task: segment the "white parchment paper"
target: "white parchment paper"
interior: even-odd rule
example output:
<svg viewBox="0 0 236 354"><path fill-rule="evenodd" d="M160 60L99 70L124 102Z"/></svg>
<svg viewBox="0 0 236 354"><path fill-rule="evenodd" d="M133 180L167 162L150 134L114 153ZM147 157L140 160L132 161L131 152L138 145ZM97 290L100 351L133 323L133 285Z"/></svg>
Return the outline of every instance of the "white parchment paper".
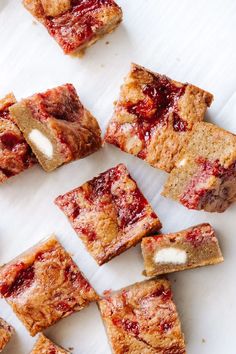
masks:
<svg viewBox="0 0 236 354"><path fill-rule="evenodd" d="M74 84L83 102L97 117L104 131L113 109L113 101L118 97L119 89L132 61L181 81L187 81L206 89L215 94L215 100L206 118L236 133L236 0L118 0L124 11L124 21L117 31L92 47L82 59L65 56L43 27L35 22L22 6L20 0L0 0L0 96L13 91L18 99L69 81ZM128 155L111 146L106 146L101 151L85 159L63 167L48 175L37 166L0 186L0 263L8 261L54 231L67 250L73 254L75 260L99 293L107 289L117 289L142 279L143 264L139 246L126 252L102 267L98 267L84 248L67 220L53 203L55 197L76 187L100 172L121 162L125 163L160 217L164 232L176 231L201 222L211 222L217 231L225 259L224 264L178 273L170 276L173 282L176 303L181 317L189 354L236 354L235 343L236 287L235 280L236 258L236 205L220 215L189 211L183 207L159 195L167 174L150 167L139 159ZM46 331L50 338L67 348L73 346L75 354L109 354L110 350L96 304L88 308L61 321ZM16 328L16 334L6 350L5 354L20 354L29 353L35 341L27 332L4 300L0 300L0 314Z"/></svg>

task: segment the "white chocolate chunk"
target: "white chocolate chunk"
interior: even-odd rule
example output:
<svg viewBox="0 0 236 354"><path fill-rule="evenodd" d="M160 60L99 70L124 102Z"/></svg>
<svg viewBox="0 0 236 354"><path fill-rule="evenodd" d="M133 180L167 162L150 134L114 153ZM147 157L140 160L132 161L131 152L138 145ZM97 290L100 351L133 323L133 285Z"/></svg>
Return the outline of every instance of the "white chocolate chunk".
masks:
<svg viewBox="0 0 236 354"><path fill-rule="evenodd" d="M183 160L178 161L176 165L178 166L176 167L182 167L186 165L187 159L185 158L181 159Z"/></svg>
<svg viewBox="0 0 236 354"><path fill-rule="evenodd" d="M42 132L37 129L32 129L28 136L29 140L33 143L35 147L49 159L52 159L53 157L53 146L51 142Z"/></svg>
<svg viewBox="0 0 236 354"><path fill-rule="evenodd" d="M176 264L182 264L186 263L187 259L187 255L186 251L177 248L171 247L167 248L164 248L160 250L155 253L154 258L155 263L161 263L165 264L169 263Z"/></svg>

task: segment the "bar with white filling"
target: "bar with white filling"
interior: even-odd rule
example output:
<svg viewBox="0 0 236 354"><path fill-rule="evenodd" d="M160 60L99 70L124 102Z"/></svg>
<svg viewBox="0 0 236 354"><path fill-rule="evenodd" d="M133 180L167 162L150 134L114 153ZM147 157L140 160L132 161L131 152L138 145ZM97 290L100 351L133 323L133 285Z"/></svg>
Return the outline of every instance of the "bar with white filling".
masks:
<svg viewBox="0 0 236 354"><path fill-rule="evenodd" d="M145 269L144 274L147 276L154 276L173 272L223 262L223 257L214 230L210 224L201 224L182 231L174 233L146 237L142 239L142 252L144 260L144 265Z"/></svg>
<svg viewBox="0 0 236 354"><path fill-rule="evenodd" d="M45 171L49 172L64 164L74 160L83 158L98 150L101 146L101 131L97 121L87 109L81 103L75 89L72 84L67 84L51 89L43 93L36 94L17 103L10 107L10 112L23 134L25 139L31 147L39 162Z"/></svg>

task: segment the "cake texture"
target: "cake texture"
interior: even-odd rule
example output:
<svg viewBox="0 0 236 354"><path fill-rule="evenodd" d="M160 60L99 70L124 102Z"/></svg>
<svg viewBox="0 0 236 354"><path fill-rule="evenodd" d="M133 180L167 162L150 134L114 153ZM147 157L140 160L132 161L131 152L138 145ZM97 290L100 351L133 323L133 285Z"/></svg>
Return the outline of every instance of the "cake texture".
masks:
<svg viewBox="0 0 236 354"><path fill-rule="evenodd" d="M181 150L188 140L191 131L195 123L203 120L206 110L211 104L213 97L210 93L190 84L185 84L172 80L165 76L150 71L136 64L132 64L131 69L121 89L120 97L115 106L115 112L108 126L105 138L105 141L118 147L125 152L132 154L144 160L154 167L162 169L168 172L172 170L179 156Z"/></svg>
<svg viewBox="0 0 236 354"><path fill-rule="evenodd" d="M101 147L101 131L97 121L88 110L85 109L80 101L75 89L72 84L66 84L42 93L36 94L28 98L24 99L10 108L10 113L23 133L25 138L34 152L43 168L48 172L53 170L65 163L68 163L74 160L83 158L96 151Z"/></svg>
<svg viewBox="0 0 236 354"><path fill-rule="evenodd" d="M42 334L40 334L36 343L33 349L30 354L66 354L70 353L70 352L58 346Z"/></svg>
<svg viewBox="0 0 236 354"><path fill-rule="evenodd" d="M5 321L1 318L0 319L0 351L1 353L10 340L14 332L14 330L12 326L11 326Z"/></svg>
<svg viewBox="0 0 236 354"><path fill-rule="evenodd" d="M120 164L89 181L80 187L58 197L55 202L68 218L74 229L81 238L90 254L94 257L98 264L101 265L131 247L136 245L143 237L153 233L161 228L161 223L152 208L139 189L136 183L130 175L125 165Z"/></svg>
<svg viewBox="0 0 236 354"><path fill-rule="evenodd" d="M61 47L65 54L81 54L84 50L106 34L111 32L116 29L116 28L122 20L122 9L112 0L23 0L24 5L31 14L45 26L49 33L57 42Z"/></svg>
<svg viewBox="0 0 236 354"><path fill-rule="evenodd" d="M172 299L172 294L169 281L162 279L154 279L135 284L116 293L107 293L104 298L99 301L99 305L101 313L107 332L108 337L114 354L122 354L126 353L135 354L186 354L184 337L181 331L181 327L175 305Z"/></svg>
<svg viewBox="0 0 236 354"><path fill-rule="evenodd" d="M81 273L79 269L70 256L64 249L57 240L55 236L51 236L50 238L40 243L16 258L11 262L7 264L0 269L0 295L7 300L16 314L28 330L32 336L52 325L62 318L67 316L86 307L89 303L98 299L97 295L91 286Z"/></svg>
<svg viewBox="0 0 236 354"><path fill-rule="evenodd" d="M189 209L204 210L210 212L224 212L236 199L236 135L214 125L209 123L202 122L197 124L188 143L181 153L179 160L170 175L164 187L163 195L178 201Z"/></svg>
<svg viewBox="0 0 236 354"><path fill-rule="evenodd" d="M179 232L168 234L162 234L155 236L146 237L142 239L142 252L144 260L145 271L144 274L150 277L163 274L209 265L215 264L223 262L223 257L214 230L210 224L204 223Z"/></svg>
<svg viewBox="0 0 236 354"><path fill-rule="evenodd" d="M15 96L11 93L0 100L0 183L4 182L9 178L22 172L30 167L35 164L36 160L29 146L25 140L22 134L18 128L9 111L9 109L12 105L16 103Z"/></svg>

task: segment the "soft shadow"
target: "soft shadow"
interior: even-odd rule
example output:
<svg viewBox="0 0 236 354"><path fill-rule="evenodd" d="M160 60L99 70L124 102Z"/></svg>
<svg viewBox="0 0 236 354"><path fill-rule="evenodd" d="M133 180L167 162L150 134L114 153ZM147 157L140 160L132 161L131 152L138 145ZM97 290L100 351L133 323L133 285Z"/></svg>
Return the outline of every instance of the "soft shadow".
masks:
<svg viewBox="0 0 236 354"><path fill-rule="evenodd" d="M0 14L2 10L6 7L7 3L8 0L1 0L0 3Z"/></svg>

